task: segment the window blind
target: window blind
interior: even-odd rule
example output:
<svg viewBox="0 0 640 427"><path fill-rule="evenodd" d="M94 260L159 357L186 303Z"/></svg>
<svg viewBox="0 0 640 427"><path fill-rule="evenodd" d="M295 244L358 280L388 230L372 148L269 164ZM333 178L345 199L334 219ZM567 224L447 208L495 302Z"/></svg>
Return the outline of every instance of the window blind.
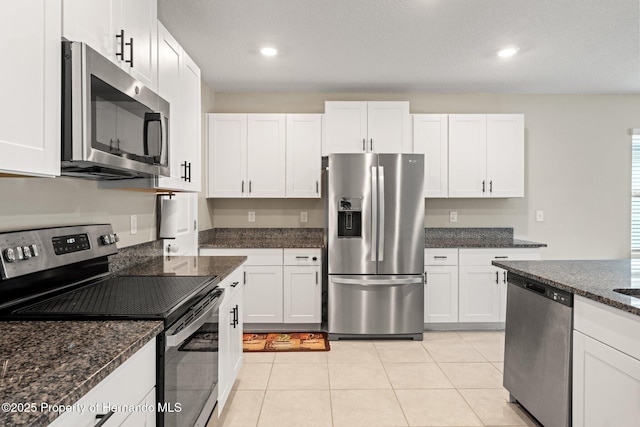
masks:
<svg viewBox="0 0 640 427"><path fill-rule="evenodd" d="M636 134L636 132L640 132L640 130L634 130L634 134L632 138L632 178L631 213L631 248L632 256L640 257L640 134Z"/></svg>

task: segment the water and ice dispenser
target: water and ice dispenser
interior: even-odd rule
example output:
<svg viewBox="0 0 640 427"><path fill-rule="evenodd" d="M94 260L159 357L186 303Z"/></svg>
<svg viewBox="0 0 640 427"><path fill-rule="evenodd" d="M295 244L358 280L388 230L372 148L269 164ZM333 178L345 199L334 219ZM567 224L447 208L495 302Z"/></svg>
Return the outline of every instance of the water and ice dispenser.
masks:
<svg viewBox="0 0 640 427"><path fill-rule="evenodd" d="M339 197L338 202L338 237L347 238L358 237L362 237L362 198L352 197Z"/></svg>

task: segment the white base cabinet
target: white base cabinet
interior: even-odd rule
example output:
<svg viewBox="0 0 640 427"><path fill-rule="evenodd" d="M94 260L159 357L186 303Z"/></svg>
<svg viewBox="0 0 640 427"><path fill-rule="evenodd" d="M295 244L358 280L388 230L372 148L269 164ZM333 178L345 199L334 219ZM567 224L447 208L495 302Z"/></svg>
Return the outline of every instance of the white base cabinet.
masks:
<svg viewBox="0 0 640 427"><path fill-rule="evenodd" d="M321 249L259 249L255 248L243 249L200 248L200 256L248 256L244 266L244 310L243 321L247 324L321 324L321 299L322 279L321 268L322 264Z"/></svg>
<svg viewBox="0 0 640 427"><path fill-rule="evenodd" d="M131 412L125 411L117 411L105 422L103 426L131 426L152 427L156 425L156 413L154 409L156 405L155 387L156 373L156 342L155 337L79 400L76 404L88 408L83 412L66 412L54 420L49 427L64 427L68 426L83 427L88 427L96 425L98 415L104 415L110 411L103 408L105 404L113 406L144 406L144 410Z"/></svg>
<svg viewBox="0 0 640 427"><path fill-rule="evenodd" d="M458 249L425 249L425 276L424 307L424 323L454 323L458 322Z"/></svg>
<svg viewBox="0 0 640 427"><path fill-rule="evenodd" d="M3 22L0 28L0 35L3 41L3 55L6 59L5 64L0 72L0 92L2 96L0 103L0 173L43 176L53 176L60 175L60 131L61 109L60 105L61 83L61 0L23 0L14 2L3 2L2 8Z"/></svg>
<svg viewBox="0 0 640 427"><path fill-rule="evenodd" d="M242 365L243 355L242 349L243 333L244 288L242 284L243 274L243 267L240 267L230 274L220 285L225 291L224 298L219 309L219 349L218 372L218 415L221 415Z"/></svg>
<svg viewBox="0 0 640 427"><path fill-rule="evenodd" d="M637 426L640 418L640 317L613 308L575 295L574 308L572 413L573 427L605 426L628 427Z"/></svg>

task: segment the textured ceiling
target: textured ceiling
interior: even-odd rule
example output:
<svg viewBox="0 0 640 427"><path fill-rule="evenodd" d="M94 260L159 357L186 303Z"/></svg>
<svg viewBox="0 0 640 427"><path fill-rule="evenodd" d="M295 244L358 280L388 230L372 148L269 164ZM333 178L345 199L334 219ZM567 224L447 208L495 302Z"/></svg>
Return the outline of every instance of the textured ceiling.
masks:
<svg viewBox="0 0 640 427"><path fill-rule="evenodd" d="M159 18L201 68L204 81L217 92L274 91L470 93L640 93L640 2L635 0L185 0L158 0ZM507 60L497 58L496 51L507 44L520 46L519 54ZM281 52L274 58L261 57L259 49L265 45L273 45Z"/></svg>

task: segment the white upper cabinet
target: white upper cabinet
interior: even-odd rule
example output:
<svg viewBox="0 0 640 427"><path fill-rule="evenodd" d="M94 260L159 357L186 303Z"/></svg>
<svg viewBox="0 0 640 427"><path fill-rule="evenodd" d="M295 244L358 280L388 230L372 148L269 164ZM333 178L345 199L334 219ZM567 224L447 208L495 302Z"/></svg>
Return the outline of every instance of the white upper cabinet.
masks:
<svg viewBox="0 0 640 427"><path fill-rule="evenodd" d="M208 144L208 178L207 197L232 198L245 197L246 184L247 152L247 114L207 114Z"/></svg>
<svg viewBox="0 0 640 427"><path fill-rule="evenodd" d="M209 179L207 197L251 197L262 198L285 197L285 114L208 114L208 150Z"/></svg>
<svg viewBox="0 0 640 427"><path fill-rule="evenodd" d="M61 82L61 0L23 0L4 3L2 8L3 22L0 32L3 41L3 55L11 61L6 63L0 72L0 91L2 95L0 102L0 173L46 176L60 175L60 104Z"/></svg>
<svg viewBox="0 0 640 427"><path fill-rule="evenodd" d="M326 138L323 150L323 156L332 153L360 153L365 152L388 153L411 153L411 128L409 110L409 102L402 101L378 102L363 102L325 101Z"/></svg>
<svg viewBox="0 0 640 427"><path fill-rule="evenodd" d="M322 114L288 114L286 118L286 197L319 198L321 194L321 155L322 133Z"/></svg>
<svg viewBox="0 0 640 427"><path fill-rule="evenodd" d="M157 2L153 0L138 0L134 1L120 0L64 0L62 13L63 21L62 36L67 40L85 42L95 50L121 67L154 91L157 87Z"/></svg>
<svg viewBox="0 0 640 427"><path fill-rule="evenodd" d="M202 165L201 154L202 139L201 134L201 72L196 63L183 51L179 86L180 94L177 105L178 111L174 113L178 120L172 120L173 125L178 124L179 128L179 136L177 142L177 149L172 149L174 157L177 157L180 174L180 181L184 190L196 192L201 191L201 169Z"/></svg>
<svg viewBox="0 0 640 427"><path fill-rule="evenodd" d="M441 198L448 197L448 114L415 114L413 117L413 152L417 154L425 154L425 172L424 195L427 198Z"/></svg>
<svg viewBox="0 0 640 427"><path fill-rule="evenodd" d="M449 197L524 197L524 116L520 114L468 114L460 115L449 115Z"/></svg>
<svg viewBox="0 0 640 427"><path fill-rule="evenodd" d="M262 198L267 197L285 197L285 151L286 133L285 114L249 114L247 121L247 165L248 197Z"/></svg>

